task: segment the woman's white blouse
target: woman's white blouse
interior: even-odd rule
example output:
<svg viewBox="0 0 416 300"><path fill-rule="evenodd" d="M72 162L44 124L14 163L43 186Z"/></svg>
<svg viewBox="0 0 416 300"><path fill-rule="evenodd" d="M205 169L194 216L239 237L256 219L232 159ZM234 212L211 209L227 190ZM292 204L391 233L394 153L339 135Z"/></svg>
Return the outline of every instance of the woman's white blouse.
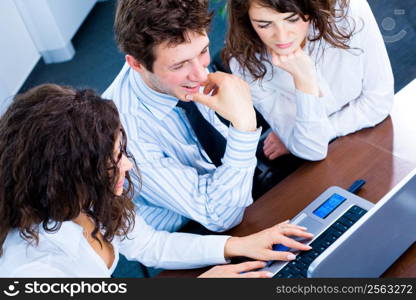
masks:
<svg viewBox="0 0 416 300"><path fill-rule="evenodd" d="M140 217L136 216L134 229L128 235L129 239L114 238L112 242L115 258L112 265L109 269L102 259L93 249L84 237L82 228L72 221L64 222L59 230L53 234L40 229L38 245L31 245L21 238L16 229L9 233L3 246L4 253L0 258L0 277L110 277L116 266L121 252L128 260L136 260L148 266L169 269L184 269L195 268L215 264L225 264L224 249L225 243L229 236L205 236L183 233L172 233L160 231L156 231L151 227Z"/></svg>
<svg viewBox="0 0 416 300"><path fill-rule="evenodd" d="M246 80L250 85L255 106L268 122L291 153L302 158L310 160L320 160L326 158L328 144L333 138L349 134L363 128L375 126L387 117L392 107L394 96L394 82L390 63L383 39L373 14L366 0L351 0L348 13L349 20L353 19L356 25L355 33L350 41L350 46L358 49L346 50L335 48L324 41L306 43L305 49L310 49L310 56L314 60L318 77L318 81L322 96L318 97L303 93L296 89L291 75L279 68L266 63L267 73L263 81L253 81L248 72L243 72L236 60L232 58L230 65L232 72Z"/></svg>

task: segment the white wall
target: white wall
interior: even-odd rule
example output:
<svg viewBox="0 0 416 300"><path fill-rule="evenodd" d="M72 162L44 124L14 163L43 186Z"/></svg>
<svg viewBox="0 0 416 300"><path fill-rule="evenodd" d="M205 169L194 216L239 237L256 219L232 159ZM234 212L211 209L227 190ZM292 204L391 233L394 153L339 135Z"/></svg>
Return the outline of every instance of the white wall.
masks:
<svg viewBox="0 0 416 300"><path fill-rule="evenodd" d="M59 0L46 0L55 19L57 27L59 28L64 39L68 40L72 39L72 38L96 2L96 0L65 0L67 1Z"/></svg>
<svg viewBox="0 0 416 300"><path fill-rule="evenodd" d="M38 50L43 57L46 63L60 62L72 59L75 51L72 45L71 40L81 24L96 2L96 0L14 0L15 3Z"/></svg>
<svg viewBox="0 0 416 300"><path fill-rule="evenodd" d="M13 0L1 0L0 3L0 64L0 112L5 103L7 98L15 94L19 89L39 59L40 55L37 50L21 18Z"/></svg>
<svg viewBox="0 0 416 300"><path fill-rule="evenodd" d="M75 52L70 41L96 2L96 0L0 0L0 106L0 114L6 104L6 100L15 94L20 88L42 55L46 62L58 62L71 59Z"/></svg>
<svg viewBox="0 0 416 300"><path fill-rule="evenodd" d="M14 0L38 49L40 53L47 51L64 48L68 44L86 16L94 5L97 0Z"/></svg>

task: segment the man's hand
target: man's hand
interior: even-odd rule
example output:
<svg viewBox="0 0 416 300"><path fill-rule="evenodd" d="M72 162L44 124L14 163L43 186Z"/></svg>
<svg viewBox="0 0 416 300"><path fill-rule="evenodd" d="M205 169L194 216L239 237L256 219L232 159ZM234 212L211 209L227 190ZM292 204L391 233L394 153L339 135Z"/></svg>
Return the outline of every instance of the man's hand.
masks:
<svg viewBox="0 0 416 300"><path fill-rule="evenodd" d="M210 269L199 276L201 278L268 278L272 277L272 273L265 271L252 271L258 269L265 267L265 263L258 261L251 261L238 264L226 265L216 266Z"/></svg>
<svg viewBox="0 0 416 300"><path fill-rule="evenodd" d="M293 253L286 251L276 251L271 248L276 244L281 244L289 248L307 251L312 248L289 237L292 236L301 237L307 239L311 239L313 235L307 232L305 227L290 224L286 221L272 227L251 235L243 237L232 237L228 239L225 245L224 255L227 258L238 256L242 256L265 261L274 260L289 261L295 259L295 255Z"/></svg>
<svg viewBox="0 0 416 300"><path fill-rule="evenodd" d="M214 110L223 117L231 122L234 128L243 131L255 131L257 127L256 121L256 117L248 84L237 76L221 72L209 73L208 78L205 84L204 93L198 93L191 95L186 95L185 100L192 100L203 104ZM212 91L212 95L207 95L211 93Z"/></svg>
<svg viewBox="0 0 416 300"><path fill-rule="evenodd" d="M273 132L273 131L269 133L264 142L264 144L263 148L264 154L268 159L273 160L280 156L290 153L286 147L282 142L278 136Z"/></svg>
<svg viewBox="0 0 416 300"><path fill-rule="evenodd" d="M314 95L318 97L320 92L319 87L317 80L317 76L312 59L300 48L293 53L286 55L279 55L271 50L272 58L272 63L276 66L286 71L293 76L294 82L297 89L305 93Z"/></svg>

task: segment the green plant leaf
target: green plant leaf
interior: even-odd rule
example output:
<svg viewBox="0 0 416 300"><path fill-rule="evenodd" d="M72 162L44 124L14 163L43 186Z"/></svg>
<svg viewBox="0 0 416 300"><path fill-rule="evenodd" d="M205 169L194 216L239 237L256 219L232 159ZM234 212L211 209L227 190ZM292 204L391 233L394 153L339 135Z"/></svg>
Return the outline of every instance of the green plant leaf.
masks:
<svg viewBox="0 0 416 300"><path fill-rule="evenodd" d="M222 5L217 9L218 13L222 18L226 18L227 12L227 4L228 6L227 0L210 0L214 3L222 3Z"/></svg>

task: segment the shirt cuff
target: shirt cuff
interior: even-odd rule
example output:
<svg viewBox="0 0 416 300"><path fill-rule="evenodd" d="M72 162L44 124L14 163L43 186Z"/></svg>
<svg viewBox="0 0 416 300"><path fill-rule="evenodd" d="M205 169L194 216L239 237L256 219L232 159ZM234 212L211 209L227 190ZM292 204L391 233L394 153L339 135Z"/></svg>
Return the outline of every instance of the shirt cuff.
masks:
<svg viewBox="0 0 416 300"><path fill-rule="evenodd" d="M246 167L255 166L257 161L255 156L259 140L261 133L261 128L259 128L255 131L251 132L245 132L238 130L231 126L230 126L228 130L227 143L225 152L224 156L222 160L223 164L232 165L230 166L244 168Z"/></svg>
<svg viewBox="0 0 416 300"><path fill-rule="evenodd" d="M316 96L304 93L296 89L296 110L297 108L296 116L297 120L306 121L320 121L325 118L327 118L325 106L322 98L316 97Z"/></svg>
<svg viewBox="0 0 416 300"><path fill-rule="evenodd" d="M209 235L207 236L203 236L200 241L204 241L201 244L203 251L204 255L203 255L198 258L200 265L212 265L225 264L230 262L230 260L224 257L225 245L227 241L231 236L225 235Z"/></svg>

